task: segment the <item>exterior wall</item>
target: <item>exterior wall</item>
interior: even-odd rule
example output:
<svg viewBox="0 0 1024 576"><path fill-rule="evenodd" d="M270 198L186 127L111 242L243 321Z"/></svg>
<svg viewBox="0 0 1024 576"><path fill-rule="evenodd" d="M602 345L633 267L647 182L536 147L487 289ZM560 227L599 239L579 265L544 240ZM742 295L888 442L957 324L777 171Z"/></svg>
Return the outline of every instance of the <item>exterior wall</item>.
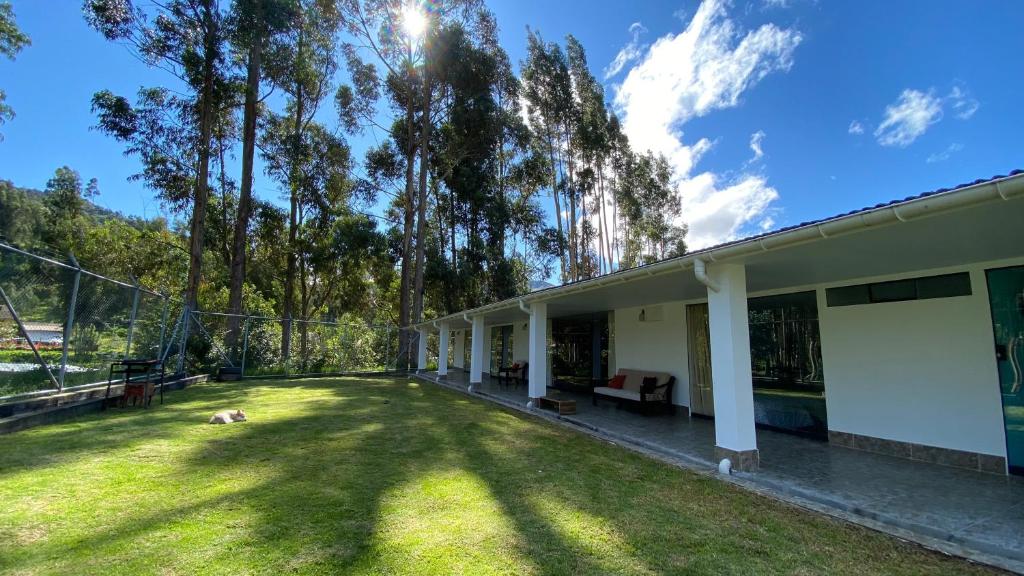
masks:
<svg viewBox="0 0 1024 576"><path fill-rule="evenodd" d="M666 372L676 377L672 402L681 406L689 406L688 356L687 358L685 307L682 302L671 302L645 307L649 309L660 306L662 315L659 321L640 322L641 307L614 310L615 340L614 351L616 367Z"/></svg>
<svg viewBox="0 0 1024 576"><path fill-rule="evenodd" d="M1005 456L1005 436L994 354L991 318L984 270L1006 264L989 264L914 273L865 281L887 280L970 270L973 294L969 296L827 308L824 287L818 289L819 312L829 430L999 456Z"/></svg>

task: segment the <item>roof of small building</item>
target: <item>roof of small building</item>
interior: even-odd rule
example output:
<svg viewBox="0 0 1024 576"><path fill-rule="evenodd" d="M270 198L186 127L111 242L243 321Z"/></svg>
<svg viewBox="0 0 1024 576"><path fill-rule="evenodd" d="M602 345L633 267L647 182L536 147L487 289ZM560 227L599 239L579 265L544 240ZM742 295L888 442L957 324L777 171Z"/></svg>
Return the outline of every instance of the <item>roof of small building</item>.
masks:
<svg viewBox="0 0 1024 576"><path fill-rule="evenodd" d="M24 322L23 324L25 331L48 331L63 332L63 325L56 323L30 322Z"/></svg>

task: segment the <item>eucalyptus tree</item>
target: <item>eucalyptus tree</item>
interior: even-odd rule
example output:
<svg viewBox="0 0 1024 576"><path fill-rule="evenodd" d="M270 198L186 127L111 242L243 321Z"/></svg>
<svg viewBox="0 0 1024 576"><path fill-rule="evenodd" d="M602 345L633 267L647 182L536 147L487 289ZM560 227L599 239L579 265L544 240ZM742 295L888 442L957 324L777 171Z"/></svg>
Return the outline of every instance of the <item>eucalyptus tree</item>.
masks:
<svg viewBox="0 0 1024 576"><path fill-rule="evenodd" d="M548 156L550 176L550 190L554 203L558 249L561 267L561 281L566 282L576 279L575 259L572 255L572 243L573 239L571 205L572 186L564 156L567 119L571 116L572 100L572 89L567 59L558 44L544 42L539 33L529 30L528 35L527 59L522 65L523 96L527 104L526 108L530 127L534 135L535 145ZM569 247L566 246L566 228L569 236ZM564 203L560 200L563 193L567 199Z"/></svg>
<svg viewBox="0 0 1024 576"><path fill-rule="evenodd" d="M169 96L166 91L146 93L150 104L159 99L175 103L172 112L181 134L167 134L169 129L151 117L155 138L165 143L173 140L173 158L149 152L139 130L137 114L125 100L107 92L96 93L92 106L101 116L101 126L109 133L126 142L143 156L145 179L162 192L172 191L181 208L191 204L189 268L185 292L186 308L195 309L202 280L202 263L209 185L213 133L219 109L226 97L224 45L225 41L224 14L217 0L169 0L159 3L147 3L144 10L130 0L84 0L83 9L87 22L109 40L123 43L145 62L166 71L182 82L184 96ZM182 195L182 178L189 178L191 191L188 197ZM160 114L162 110L148 111Z"/></svg>
<svg viewBox="0 0 1024 576"><path fill-rule="evenodd" d="M262 152L268 163L268 171L288 192L288 250L282 300L282 356L287 360L291 346L292 320L295 312L295 293L298 281L300 258L299 233L305 210L319 205L310 201L316 195L323 192L310 189L313 172L323 165L331 165L333 156L314 159L312 149L320 138L333 135L315 123L315 118L322 104L332 89L332 79L338 67L336 45L341 16L333 2L326 0L298 0L288 25L271 40L265 65L272 82L283 91L286 97L286 110L284 115L267 118L267 145ZM337 145L345 148L345 164L333 164L347 179L349 170L347 145L339 139ZM321 149L331 149L325 143Z"/></svg>
<svg viewBox="0 0 1024 576"><path fill-rule="evenodd" d="M231 40L236 52L245 63L246 73L242 128L242 171L237 208L231 244L228 311L234 316L228 316L227 345L229 350L235 350L239 335L240 315L242 311L243 286L246 274L246 253L250 223L253 207L253 169L257 135L258 110L261 98L260 89L264 75L263 56L268 44L295 20L299 0L234 0L231 22Z"/></svg>
<svg viewBox="0 0 1024 576"><path fill-rule="evenodd" d="M409 362L416 334L404 328L422 318L424 273L426 265L428 190L432 151L431 135L438 120L435 97L438 87L435 81L437 66L431 61L436 33L449 22L468 22L482 6L481 0L448 0L437 2L383 2L379 0L340 0L348 39L344 47L353 86L340 88L337 99L348 128L358 130L370 128L384 132L401 152L404 172L404 189L396 200L401 216L402 226L399 324L403 327L399 341L399 360L402 366ZM385 95L395 117L393 122L380 119L384 113L379 104L380 97ZM416 174L417 160L419 164L419 178Z"/></svg>
<svg viewBox="0 0 1024 576"><path fill-rule="evenodd" d="M340 88L336 98L347 128L358 133L368 127L382 130L400 146L404 175L404 189L398 201L402 213L401 276L399 294L399 322L400 328L398 357L399 369L407 366L411 355L412 333L404 328L410 324L412 302L410 293L413 282L413 240L416 212L415 177L414 161L417 141L415 137L416 91L417 80L414 70L414 41L402 33L403 5L396 2L382 2L378 0L339 0L345 31L349 39L343 46L353 86ZM378 100L386 89L394 112L402 114L402 121L391 122L378 120ZM383 69L383 80L378 68ZM363 61L368 56L371 62Z"/></svg>
<svg viewBox="0 0 1024 576"><path fill-rule="evenodd" d="M0 55L4 56L13 61L18 53L26 46L30 45L30 38L18 28L12 6L9 1L4 0L0 2ZM14 109L5 103L6 93L0 88L0 125L14 118ZM0 133L0 143L4 138Z"/></svg>

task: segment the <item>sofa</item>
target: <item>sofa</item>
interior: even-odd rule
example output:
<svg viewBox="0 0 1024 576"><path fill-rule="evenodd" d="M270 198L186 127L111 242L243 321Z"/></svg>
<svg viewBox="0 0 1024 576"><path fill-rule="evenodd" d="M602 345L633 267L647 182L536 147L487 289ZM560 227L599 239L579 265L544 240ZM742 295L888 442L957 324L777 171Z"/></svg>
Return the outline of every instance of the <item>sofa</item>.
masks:
<svg viewBox="0 0 1024 576"><path fill-rule="evenodd" d="M624 377L621 388L616 388L611 386L615 378L609 380L608 385L595 387L593 391L593 405L597 405L599 399L613 400L620 405L627 404L638 406L645 415L651 413L656 410L674 413L675 408L672 402L672 394L675 381L675 377L667 373L623 368L617 370L616 376Z"/></svg>

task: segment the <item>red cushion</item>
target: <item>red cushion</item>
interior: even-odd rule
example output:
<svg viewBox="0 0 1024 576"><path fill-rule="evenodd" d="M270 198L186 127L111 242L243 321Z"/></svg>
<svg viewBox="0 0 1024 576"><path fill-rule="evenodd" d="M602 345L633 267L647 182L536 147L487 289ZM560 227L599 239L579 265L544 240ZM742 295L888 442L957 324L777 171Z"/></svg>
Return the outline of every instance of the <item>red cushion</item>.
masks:
<svg viewBox="0 0 1024 576"><path fill-rule="evenodd" d="M607 387L617 389L622 389L626 379L626 375L616 375L609 382Z"/></svg>

